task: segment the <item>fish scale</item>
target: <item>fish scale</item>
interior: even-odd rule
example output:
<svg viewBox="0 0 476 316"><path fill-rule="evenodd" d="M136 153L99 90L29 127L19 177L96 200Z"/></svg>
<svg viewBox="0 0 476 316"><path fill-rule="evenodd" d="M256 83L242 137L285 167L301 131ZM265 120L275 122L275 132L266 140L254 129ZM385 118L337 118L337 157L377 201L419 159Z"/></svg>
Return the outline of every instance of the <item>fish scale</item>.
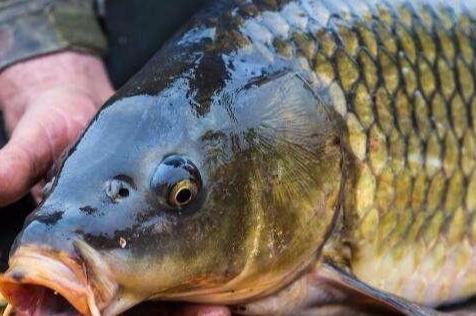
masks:
<svg viewBox="0 0 476 316"><path fill-rule="evenodd" d="M476 206L475 135L476 117L475 78L475 45L474 17L466 7L449 7L441 2L403 2L361 3L341 1L292 1L279 11L289 30L288 38L277 35L270 41L264 43L269 50L287 58L304 58L317 77L318 84L322 90L327 91L327 103L340 114L347 128L347 145L355 159L355 183L346 195L345 224L352 228L346 239L350 242L352 251L350 266L353 273L360 279L376 287L421 303L432 305L460 299L476 293ZM254 42L259 41L257 33L244 32ZM263 15L253 19L265 29ZM306 20L299 26L298 17ZM262 1L253 1L258 8Z"/></svg>

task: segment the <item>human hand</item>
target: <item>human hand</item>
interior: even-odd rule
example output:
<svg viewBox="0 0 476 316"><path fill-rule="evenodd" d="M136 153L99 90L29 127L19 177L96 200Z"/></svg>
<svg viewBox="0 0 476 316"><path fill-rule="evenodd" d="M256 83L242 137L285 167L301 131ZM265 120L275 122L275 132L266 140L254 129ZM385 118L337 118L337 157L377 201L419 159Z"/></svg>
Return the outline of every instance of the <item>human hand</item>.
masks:
<svg viewBox="0 0 476 316"><path fill-rule="evenodd" d="M0 206L6 205L22 197L36 183L43 177L52 164L61 154L66 147L74 141L107 98L112 95L113 91L101 59L95 56L71 52L60 52L53 54L39 57L13 65L0 73L0 108L3 113L6 131L11 137L9 141L0 151Z"/></svg>

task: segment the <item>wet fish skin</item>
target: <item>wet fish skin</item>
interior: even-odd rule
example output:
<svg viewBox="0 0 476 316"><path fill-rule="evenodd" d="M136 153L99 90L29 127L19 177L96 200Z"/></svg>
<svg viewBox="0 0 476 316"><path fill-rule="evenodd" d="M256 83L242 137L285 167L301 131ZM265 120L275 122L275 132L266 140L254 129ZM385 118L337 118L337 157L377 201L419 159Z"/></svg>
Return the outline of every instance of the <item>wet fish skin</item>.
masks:
<svg viewBox="0 0 476 316"><path fill-rule="evenodd" d="M352 256L338 259L346 261L357 277L380 289L429 305L437 305L474 295L476 280L476 175L474 169L476 156L475 41L475 3L471 1L451 5L438 1L389 1L382 3L371 1L296 1L280 12L282 25L270 27L270 16L267 12L245 23L245 33L255 42L260 43L269 50L291 59L298 59L316 75L315 81L321 99L339 113L344 122L347 134L345 144L354 158L351 166L353 175L345 193L344 225L348 230L343 239L350 245ZM289 27L289 35L286 39L276 36L277 30ZM260 11L261 2L257 1L247 9Z"/></svg>
<svg viewBox="0 0 476 316"><path fill-rule="evenodd" d="M353 9L350 1L347 12L327 20L328 29L316 32L317 45L300 50L315 71L321 83L329 93L329 103L341 114L346 123L348 134L347 143L354 158L355 181L346 193L345 226L354 228L346 238L351 245L350 267L358 278L378 288L427 305L436 305L474 295L476 277L476 226L475 119L476 115L474 45L474 2L466 2L467 8L461 7L448 8L440 2L380 4L366 12ZM299 51L303 43L296 40L295 47Z"/></svg>
<svg viewBox="0 0 476 316"><path fill-rule="evenodd" d="M219 1L197 17L153 58L150 63L105 105L63 164L47 200L30 219L17 241L18 251L32 245L51 248L110 269L111 286L98 308L109 316L148 298L236 304L248 303L274 293L300 276L307 267L332 261L367 285L430 307L460 300L476 293L476 231L475 114L474 81L474 1L449 6L436 1L293 1L248 1ZM199 170L206 192L188 212L173 212L151 187L151 177L164 158L174 154L186 156ZM12 266L0 285L4 292L12 278L16 269ZM130 191L126 197L118 195L120 187Z"/></svg>

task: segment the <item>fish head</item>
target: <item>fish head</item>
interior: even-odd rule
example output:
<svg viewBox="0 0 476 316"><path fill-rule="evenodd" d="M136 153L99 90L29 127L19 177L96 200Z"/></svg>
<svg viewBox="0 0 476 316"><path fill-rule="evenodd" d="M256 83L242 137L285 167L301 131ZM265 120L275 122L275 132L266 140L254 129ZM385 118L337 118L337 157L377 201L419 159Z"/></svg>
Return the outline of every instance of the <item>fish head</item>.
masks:
<svg viewBox="0 0 476 316"><path fill-rule="evenodd" d="M343 184L343 152L339 127L330 108L323 104L303 78L292 72L280 72L273 75L256 77L240 83L234 80L212 96L205 112L198 102L186 76L176 79L156 95L131 95L111 100L105 105L63 162L44 201L29 217L11 252L10 268L0 279L0 291L19 309L52 314L60 299L69 302L64 309L92 315L114 315L144 300L153 299L232 304L268 294L289 282L319 256L319 251L331 232L340 204L340 194Z"/></svg>

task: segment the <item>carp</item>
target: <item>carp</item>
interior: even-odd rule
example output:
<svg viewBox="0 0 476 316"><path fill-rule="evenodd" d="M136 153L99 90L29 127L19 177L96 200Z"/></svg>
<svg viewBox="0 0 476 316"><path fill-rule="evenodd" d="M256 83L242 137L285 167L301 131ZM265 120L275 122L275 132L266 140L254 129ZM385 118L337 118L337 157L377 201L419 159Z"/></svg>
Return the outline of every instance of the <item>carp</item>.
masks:
<svg viewBox="0 0 476 316"><path fill-rule="evenodd" d="M0 278L0 290L17 312L29 315L116 315L146 300L180 301L230 305L237 314L268 315L318 313L333 305L376 306L386 311L411 315L433 315L439 306L466 300L476 294L476 61L476 1L472 1L218 0L193 18L177 35L170 39L146 65L106 103L62 161L47 187L46 198L28 218L12 249L8 269Z"/></svg>

